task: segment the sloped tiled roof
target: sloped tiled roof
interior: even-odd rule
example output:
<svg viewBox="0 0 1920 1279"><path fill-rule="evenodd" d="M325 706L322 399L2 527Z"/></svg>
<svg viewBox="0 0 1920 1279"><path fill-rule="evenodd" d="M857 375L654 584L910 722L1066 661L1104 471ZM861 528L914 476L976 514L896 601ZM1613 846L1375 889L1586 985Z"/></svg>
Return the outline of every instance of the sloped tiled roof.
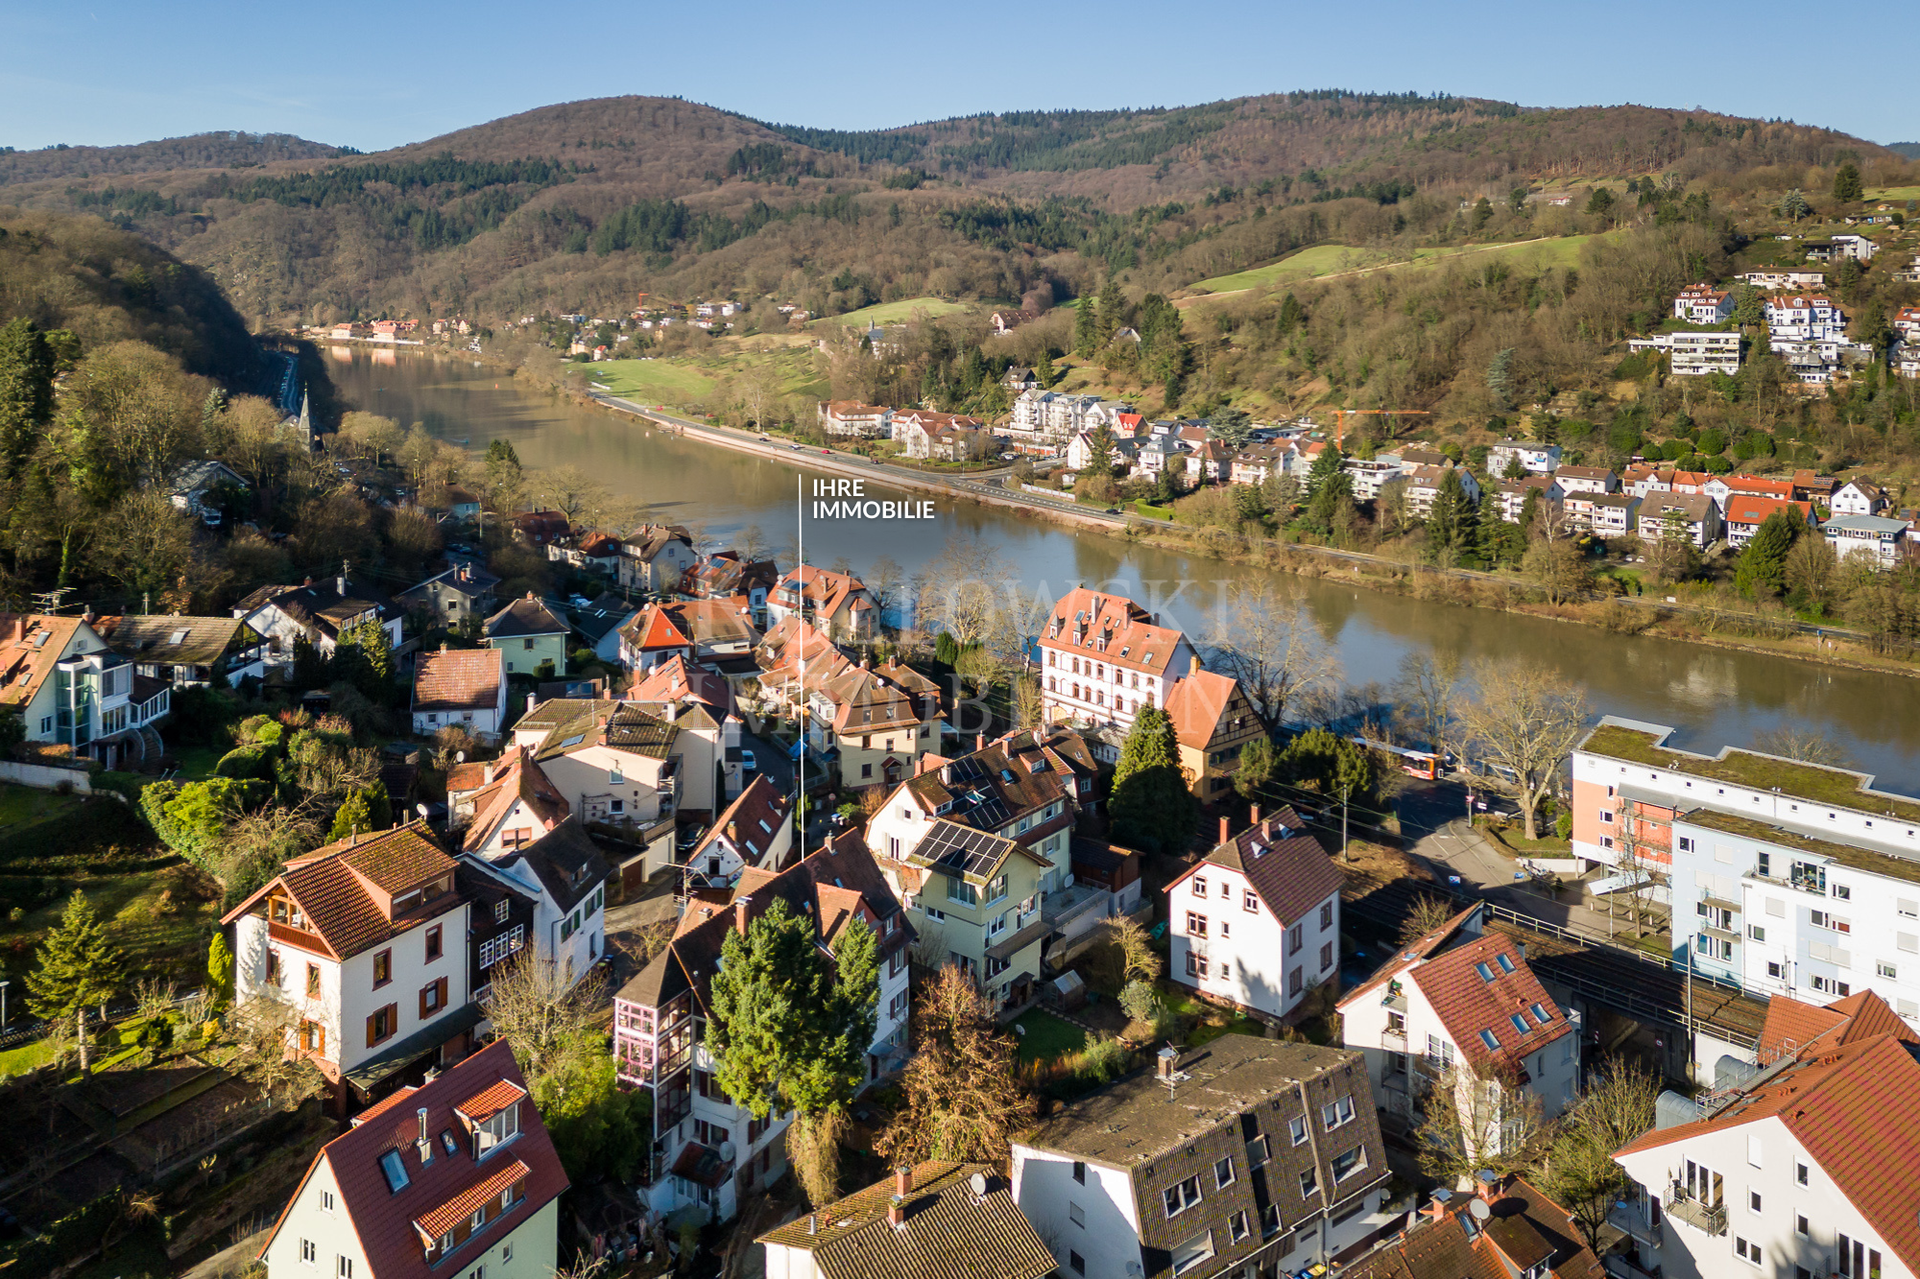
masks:
<svg viewBox="0 0 1920 1279"><path fill-rule="evenodd" d="M510 870L519 867L531 874L561 913L565 914L613 876L613 868L574 816L567 816L530 843L519 848L493 854L487 859L493 864Z"/></svg>
<svg viewBox="0 0 1920 1279"><path fill-rule="evenodd" d="M716 715L723 717L730 712L732 705L731 687L724 678L700 666L689 663L683 655L677 654L659 663L628 690L627 700L640 703L657 703L695 701L705 705Z"/></svg>
<svg viewBox="0 0 1920 1279"><path fill-rule="evenodd" d="M774 838L791 815L791 801L778 793L765 774L756 774L753 779L721 814L688 857L690 863L696 860L710 848L723 841L731 844L736 854L750 866L756 866L772 845Z"/></svg>
<svg viewBox="0 0 1920 1279"><path fill-rule="evenodd" d="M549 831L566 819L571 811L569 803L526 748L516 748L495 764L489 784L475 794L473 800L475 816L462 841L464 850L475 851L491 841L516 807L523 805L542 833Z"/></svg>
<svg viewBox="0 0 1920 1279"><path fill-rule="evenodd" d="M1777 511L1785 510L1797 512L1801 524L1807 523L1811 510L1811 503L1785 501L1774 498L1740 493L1729 493L1725 511L1725 518L1728 523L1760 524Z"/></svg>
<svg viewBox="0 0 1920 1279"><path fill-rule="evenodd" d="M458 901L456 893L448 892L394 921L368 891L369 885L393 896L444 874L450 877L456 864L436 843L423 820L385 832L335 842L288 862L282 873L221 918L223 926L256 908L273 888L280 887L297 902L318 938L336 957L347 958L376 946L414 927L421 919L449 911Z"/></svg>
<svg viewBox="0 0 1920 1279"><path fill-rule="evenodd" d="M532 594L527 595L508 604L486 620L483 630L489 640L533 637L556 634L565 635L569 630L568 625Z"/></svg>
<svg viewBox="0 0 1920 1279"><path fill-rule="evenodd" d="M1402 980L1418 986L1464 1058L1482 1077L1517 1068L1519 1061L1573 1031L1573 1026L1539 981L1512 939L1502 934L1489 934L1443 951L1401 972ZM1483 1032L1493 1034L1497 1046L1489 1047L1481 1037ZM1521 1017L1528 1029L1523 1034L1513 1023L1513 1017ZM1532 1010L1537 1006L1548 1014L1544 1023ZM1481 965L1492 977L1481 976Z"/></svg>
<svg viewBox="0 0 1920 1279"><path fill-rule="evenodd" d="M461 711L498 708L505 677L504 653L491 648L454 650L444 646L438 651L422 653L416 658L412 707L413 711Z"/></svg>
<svg viewBox="0 0 1920 1279"><path fill-rule="evenodd" d="M1415 1219L1404 1235L1345 1265L1341 1273L1351 1279L1512 1279L1512 1271L1500 1261L1503 1252L1521 1274L1545 1260L1556 1279L1601 1279L1604 1270L1567 1211L1519 1176L1510 1176L1494 1194L1485 1223L1476 1222L1468 1211L1476 1198L1465 1194L1454 1196L1437 1221L1425 1211Z"/></svg>
<svg viewBox="0 0 1920 1279"><path fill-rule="evenodd" d="M916 1165L909 1174L903 1226L896 1228L887 1219L896 1183L889 1178L760 1237L760 1243L808 1252L821 1279L1041 1279L1055 1273L1057 1264L1050 1250L1014 1202L1008 1182L990 1165L931 1162ZM988 1192L976 1198L969 1183L977 1175L983 1178Z"/></svg>
<svg viewBox="0 0 1920 1279"><path fill-rule="evenodd" d="M1211 741L1237 690L1237 680L1214 672L1196 669L1175 682L1165 701L1164 710L1171 720L1176 736L1180 743L1194 749L1204 750Z"/></svg>
<svg viewBox="0 0 1920 1279"><path fill-rule="evenodd" d="M469 1126L454 1112L457 1105L505 1081L524 1094L526 1085L505 1040L492 1043L418 1088L403 1088L359 1116L350 1130L324 1145L306 1178L324 1163L333 1178L344 1211L341 1223L357 1240L371 1274L380 1279L427 1279L446 1270L462 1272L559 1196L569 1183L547 1132L530 1098L519 1100L519 1135L481 1159L475 1159ZM443 1233L517 1180L524 1196L511 1210L490 1222L438 1264L428 1266L424 1232ZM391 1190L380 1160L389 1151L396 1152L408 1182L398 1191ZM432 1162L422 1162L418 1147L421 1108L434 1145ZM302 1196L297 1192L261 1250L262 1258ZM440 1140L443 1132L451 1135L456 1149L450 1154Z"/></svg>
<svg viewBox="0 0 1920 1279"><path fill-rule="evenodd" d="M0 705L25 707L32 700L83 623L80 618L0 612Z"/></svg>
<svg viewBox="0 0 1920 1279"><path fill-rule="evenodd" d="M113 651L142 663L162 665L209 665L216 664L229 647L253 634L239 618L168 615L108 616L97 618L91 625Z"/></svg>
<svg viewBox="0 0 1920 1279"><path fill-rule="evenodd" d="M634 649L643 653L664 649L692 649L694 641L680 626L673 612L658 603L649 603L639 614L628 621L620 628L623 640Z"/></svg>
<svg viewBox="0 0 1920 1279"><path fill-rule="evenodd" d="M1341 889L1343 878L1318 840L1306 832L1304 821L1288 806L1215 846L1187 875L1200 871L1207 863L1241 871L1275 917L1291 925Z"/></svg>
<svg viewBox="0 0 1920 1279"><path fill-rule="evenodd" d="M1920 1037L1873 991L1864 991L1822 1007L1779 995L1770 999L1758 1046L1758 1060L1768 1063L1818 1046L1833 1047L1878 1035L1889 1034L1907 1043L1920 1042Z"/></svg>
<svg viewBox="0 0 1920 1279"><path fill-rule="evenodd" d="M677 726L637 706L623 704L618 706L601 731L603 745L627 753L665 760L670 755L672 745L679 731Z"/></svg>
<svg viewBox="0 0 1920 1279"><path fill-rule="evenodd" d="M340 630L361 615L371 612L384 622L401 616L399 608L379 589L349 574L342 579L339 575L309 580L300 585L278 585L259 588L234 607L234 615L239 618L250 618L261 609L271 606L312 633L337 640Z"/></svg>
<svg viewBox="0 0 1920 1279"><path fill-rule="evenodd" d="M1149 612L1126 597L1077 587L1057 601L1040 639L1041 646L1072 650L1079 656L1129 670L1157 674L1164 673L1185 637L1179 629L1155 625ZM1082 635L1078 643L1073 639L1077 630ZM1103 637L1106 641L1103 649L1099 642Z"/></svg>
<svg viewBox="0 0 1920 1279"><path fill-rule="evenodd" d="M1469 921L1484 909L1483 904L1477 903L1455 914L1440 927L1402 948L1362 983L1351 990L1339 1000L1338 1007L1343 1009L1359 1001L1378 989L1416 963L1427 958L1455 940Z"/></svg>

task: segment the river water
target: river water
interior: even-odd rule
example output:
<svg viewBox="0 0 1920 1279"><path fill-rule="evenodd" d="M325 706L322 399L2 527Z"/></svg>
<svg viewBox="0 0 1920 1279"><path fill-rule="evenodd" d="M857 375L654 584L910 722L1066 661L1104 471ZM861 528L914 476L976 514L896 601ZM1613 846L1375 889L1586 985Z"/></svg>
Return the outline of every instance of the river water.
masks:
<svg viewBox="0 0 1920 1279"><path fill-rule="evenodd" d="M1700 750L1746 744L1768 726L1790 721L1822 726L1887 788L1920 794L1920 681L1658 639L1615 636L1592 628L1406 598L1330 581L1283 577L1300 592L1341 655L1349 681L1391 683L1403 654L1422 649L1466 658L1525 653L1585 683L1594 710L1677 726L1677 745ZM801 464L789 465L675 437L632 418L527 393L509 379L467 362L333 348L332 374L348 404L407 423L421 420L435 437L483 448L494 438L509 440L526 467L577 466L646 507L651 518L688 525L722 545L756 523L772 547L789 542L796 523L796 488L814 475ZM1053 598L1078 582L1124 592L1174 618L1192 634L1205 634L1218 582L1258 571L1049 524L1014 512L936 499L937 520L887 523L806 519L807 560L828 565L843 555L860 571L884 554L910 573L942 552L950 538L980 539L1021 570L1025 589ZM868 496L906 500L916 496L870 483Z"/></svg>

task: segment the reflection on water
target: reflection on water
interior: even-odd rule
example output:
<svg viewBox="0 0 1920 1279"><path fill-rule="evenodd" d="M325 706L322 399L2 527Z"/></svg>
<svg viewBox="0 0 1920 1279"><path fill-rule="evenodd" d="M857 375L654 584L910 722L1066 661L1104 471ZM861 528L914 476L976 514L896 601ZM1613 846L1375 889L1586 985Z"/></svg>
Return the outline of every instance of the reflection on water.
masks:
<svg viewBox="0 0 1920 1279"><path fill-rule="evenodd" d="M1403 655L1418 648L1469 659L1520 653L1545 661L1586 683L1595 709L1681 727L1680 745L1706 750L1749 742L1761 730L1788 720L1821 724L1891 789L1920 789L1920 680L1827 668L1786 659L1732 652L1388 595L1326 579L1289 579L1340 649L1350 680L1390 682ZM421 420L435 436L481 448L494 438L507 439L528 467L575 465L650 508L653 517L687 524L723 543L756 522L775 547L791 538L804 462L797 452L791 465L690 442L626 418L524 393L511 380L467 363L334 348L334 377L349 404L408 423ZM844 555L858 570L888 555L911 573L956 537L985 539L1022 572L1025 590L1056 595L1078 581L1121 589L1195 633L1203 632L1220 582L1256 572L1040 522L1012 512L942 502L940 520L880 522L810 520L805 531L809 560L828 565ZM908 496L872 483L868 493L882 499Z"/></svg>

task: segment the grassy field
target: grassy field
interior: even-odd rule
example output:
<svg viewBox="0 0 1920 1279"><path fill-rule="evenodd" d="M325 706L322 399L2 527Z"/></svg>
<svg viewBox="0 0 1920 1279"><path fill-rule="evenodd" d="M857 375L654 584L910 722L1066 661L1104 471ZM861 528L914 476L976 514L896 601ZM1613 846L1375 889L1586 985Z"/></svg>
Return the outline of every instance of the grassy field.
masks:
<svg viewBox="0 0 1920 1279"><path fill-rule="evenodd" d="M1920 200L1920 186L1905 186L1885 188L1869 188L1864 193L1865 203L1890 202L1903 202L1907 200Z"/></svg>
<svg viewBox="0 0 1920 1279"><path fill-rule="evenodd" d="M865 329L870 323L884 325L906 321L918 314L936 317L970 309L968 305L930 296L926 296L893 302L878 304L836 316L823 318L812 323L816 326L857 326Z"/></svg>
<svg viewBox="0 0 1920 1279"><path fill-rule="evenodd" d="M756 338L751 345L731 342L714 352L698 355L610 361L591 366L590 377L611 393L638 401L672 406L709 405L716 395L724 395L724 383L756 369L771 367L778 378L780 394L824 397L828 391L817 370L810 350L806 346L763 344Z"/></svg>
<svg viewBox="0 0 1920 1279"><path fill-rule="evenodd" d="M1190 287L1217 294L1278 286L1354 270L1430 267L1458 257L1498 257L1534 265L1566 265L1577 261L1580 248L1592 236L1580 235L1493 246L1468 246L1416 250L1411 260L1394 261L1382 254L1341 245L1318 245L1259 268L1201 281Z"/></svg>
<svg viewBox="0 0 1920 1279"><path fill-rule="evenodd" d="M126 953L130 973L142 976L166 976L191 986L203 975L205 937L219 915L217 887L182 866L99 878L60 878L56 895L17 921L0 917L0 955L7 955L6 966L15 970L32 966L34 950L57 923L75 887L81 889L106 926L112 941Z"/></svg>
<svg viewBox="0 0 1920 1279"><path fill-rule="evenodd" d="M1080 1028L1048 1013L1035 1010L1022 1015L1014 1024L1024 1029L1024 1034L1016 1035L1019 1039L1018 1059L1023 1062L1039 1059L1053 1059L1077 1052L1085 1045L1086 1035Z"/></svg>

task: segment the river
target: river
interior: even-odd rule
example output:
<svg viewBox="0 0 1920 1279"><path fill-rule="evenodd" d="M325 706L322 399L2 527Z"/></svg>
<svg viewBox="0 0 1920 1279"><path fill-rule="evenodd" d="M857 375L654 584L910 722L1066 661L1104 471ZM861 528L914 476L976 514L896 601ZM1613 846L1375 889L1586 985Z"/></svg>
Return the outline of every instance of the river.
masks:
<svg viewBox="0 0 1920 1279"><path fill-rule="evenodd" d="M1584 683L1596 711L1677 726L1676 744L1698 750L1749 744L1758 732L1787 721L1822 726L1887 788L1920 794L1920 681L1660 639L1629 637L1525 616L1426 602L1329 581L1288 577L1340 653L1350 681L1391 683L1403 654L1422 649L1469 659L1520 653L1548 663ZM672 436L628 417L527 393L509 379L468 362L333 348L329 366L346 403L408 424L420 420L435 437L483 448L495 437L509 441L528 468L575 465L648 508L651 518L687 524L722 545L756 522L774 547L788 541L795 524L796 488L806 469ZM885 554L910 573L942 551L950 537L979 538L1021 569L1026 590L1055 596L1082 582L1125 592L1173 617L1192 634L1204 634L1217 582L1258 571L1076 530L999 509L936 499L937 520L885 523L807 519L805 532L808 561L828 565L843 555L860 571ZM908 500L912 495L869 484L868 496Z"/></svg>

